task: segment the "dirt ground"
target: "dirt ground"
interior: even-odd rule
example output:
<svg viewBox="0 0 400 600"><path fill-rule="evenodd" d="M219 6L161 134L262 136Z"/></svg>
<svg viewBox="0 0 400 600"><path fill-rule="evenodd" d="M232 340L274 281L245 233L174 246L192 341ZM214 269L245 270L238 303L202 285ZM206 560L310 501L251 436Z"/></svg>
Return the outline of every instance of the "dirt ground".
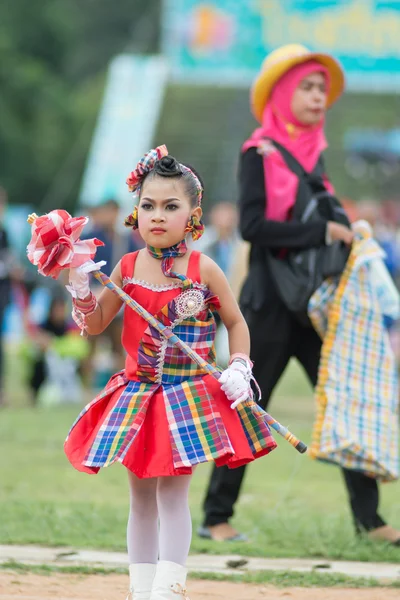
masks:
<svg viewBox="0 0 400 600"><path fill-rule="evenodd" d="M77 600L126 600L128 577L123 575L80 575L58 574L45 575L25 574L14 572L1 572L0 577L0 600L34 600L50 598L60 600L72 599ZM400 593L398 589L379 588L361 589L327 588L285 588L279 589L269 586L225 582L199 581L190 580L188 584L188 591L191 600L259 600L263 598L270 600L370 600L399 600Z"/></svg>

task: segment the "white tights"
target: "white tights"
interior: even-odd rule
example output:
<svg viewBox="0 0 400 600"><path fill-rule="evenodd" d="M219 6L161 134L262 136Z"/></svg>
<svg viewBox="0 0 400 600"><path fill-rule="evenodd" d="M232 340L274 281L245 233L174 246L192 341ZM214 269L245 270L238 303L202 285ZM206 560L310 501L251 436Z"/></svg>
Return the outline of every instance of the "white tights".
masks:
<svg viewBox="0 0 400 600"><path fill-rule="evenodd" d="M129 563L155 563L159 560L175 562L184 566L189 552L192 534L192 525L188 499L188 492L192 475L186 475L156 478L140 479L128 471L130 490L130 511L127 530L127 542Z"/></svg>

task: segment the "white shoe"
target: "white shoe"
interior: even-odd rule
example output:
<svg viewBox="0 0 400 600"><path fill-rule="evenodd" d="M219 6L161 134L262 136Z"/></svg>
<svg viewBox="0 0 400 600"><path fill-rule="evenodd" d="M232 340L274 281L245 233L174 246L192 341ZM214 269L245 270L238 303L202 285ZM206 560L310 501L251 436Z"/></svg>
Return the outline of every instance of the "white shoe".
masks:
<svg viewBox="0 0 400 600"><path fill-rule="evenodd" d="M130 591L126 600L150 600L151 592L157 564L145 563L129 564L130 584Z"/></svg>
<svg viewBox="0 0 400 600"><path fill-rule="evenodd" d="M186 583L187 569L181 565L168 561L159 561L157 567L152 589L150 600L189 600L185 585Z"/></svg>

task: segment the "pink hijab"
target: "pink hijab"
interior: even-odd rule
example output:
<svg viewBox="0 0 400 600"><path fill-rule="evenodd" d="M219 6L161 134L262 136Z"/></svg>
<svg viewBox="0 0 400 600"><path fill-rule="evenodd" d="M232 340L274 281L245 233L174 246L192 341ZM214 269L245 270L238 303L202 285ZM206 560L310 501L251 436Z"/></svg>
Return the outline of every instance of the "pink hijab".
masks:
<svg viewBox="0 0 400 600"><path fill-rule="evenodd" d="M266 208L266 218L271 220L286 221L296 200L298 185L298 178L289 170L280 153L274 149L270 143L262 144L263 138L270 138L285 147L299 162L307 172L312 172L323 150L327 147L327 143L324 132L324 119L318 124L311 127L304 126L294 116L291 109L291 101L295 90L301 81L311 73L322 72L325 76L328 89L330 84L330 76L328 70L316 61L312 60L295 66L282 76L273 89L271 96L265 107L263 114L262 126L254 131L251 137L243 144L242 151L244 152L251 147L258 147L263 155L267 203ZM326 187L333 193L333 187L325 180Z"/></svg>

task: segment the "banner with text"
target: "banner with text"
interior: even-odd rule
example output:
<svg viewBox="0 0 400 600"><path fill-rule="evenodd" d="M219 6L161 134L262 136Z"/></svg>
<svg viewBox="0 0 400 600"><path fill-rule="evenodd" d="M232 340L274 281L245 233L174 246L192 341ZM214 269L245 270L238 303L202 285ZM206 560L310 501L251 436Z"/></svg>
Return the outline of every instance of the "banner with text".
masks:
<svg viewBox="0 0 400 600"><path fill-rule="evenodd" d="M337 56L345 70L349 88L370 91L391 91L400 89L400 0L164 0L163 31L163 52L169 58L174 78L186 82L248 85L267 54L279 46L290 43L300 43L315 51L326 52Z"/></svg>

